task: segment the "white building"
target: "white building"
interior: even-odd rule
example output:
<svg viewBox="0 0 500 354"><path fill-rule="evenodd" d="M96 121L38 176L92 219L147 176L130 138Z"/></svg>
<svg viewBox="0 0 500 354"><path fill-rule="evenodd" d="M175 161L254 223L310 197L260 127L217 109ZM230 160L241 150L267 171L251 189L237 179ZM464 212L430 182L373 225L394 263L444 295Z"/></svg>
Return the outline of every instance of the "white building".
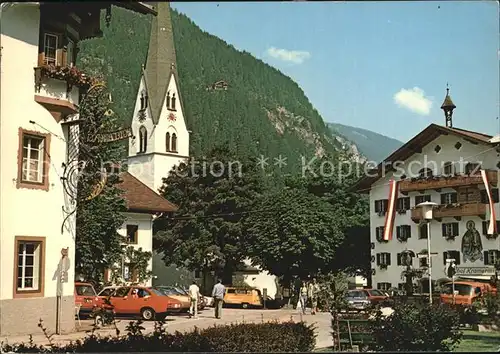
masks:
<svg viewBox="0 0 500 354"><path fill-rule="evenodd" d="M431 238L432 279L438 282L448 280L445 270L446 259L456 259L457 277L487 280L494 274L494 263L500 259L500 251L497 225L499 217L498 171L500 164L498 154L498 141L489 135L457 128L452 126L452 114L455 107L448 93L442 107L445 113L446 126L431 124L391 155L382 163L358 182L354 189L361 193L370 193L370 224L372 256L372 274L373 286L382 289L393 287L405 288L402 272L406 268L404 258L400 256L405 251L411 251L410 264L427 272L427 237ZM425 201L431 201L439 205L433 210L433 219L430 223L430 236L427 231L427 225L422 220L422 212L414 206ZM426 272L420 281L414 281L421 292L428 292L428 280ZM390 181L397 181L393 213L388 212L391 208ZM389 224L393 219L392 239L384 241L384 227ZM487 184L491 189L491 205L486 188ZM491 225L492 230L488 231L493 213L494 221ZM480 170L485 170L484 179Z"/></svg>
<svg viewBox="0 0 500 354"><path fill-rule="evenodd" d="M64 164L68 163L78 155L72 134L78 132L70 117L78 112L80 90L84 85L67 85L68 73L64 74L62 68L72 67L76 60L78 41L100 35L100 9L112 6L110 2L88 3L72 3L18 2L0 4L1 47L0 182L1 199L0 212L0 282L0 335L37 333L41 330L37 326L40 317L48 328L64 332L74 329L74 271L75 231L74 214L64 222L67 215L75 206L71 199L76 190L68 191L63 185L65 174ZM155 13L149 6L137 2L117 4L142 13ZM62 286L60 280L61 270L65 271L66 283ZM73 74L81 78L77 71L73 70Z"/></svg>

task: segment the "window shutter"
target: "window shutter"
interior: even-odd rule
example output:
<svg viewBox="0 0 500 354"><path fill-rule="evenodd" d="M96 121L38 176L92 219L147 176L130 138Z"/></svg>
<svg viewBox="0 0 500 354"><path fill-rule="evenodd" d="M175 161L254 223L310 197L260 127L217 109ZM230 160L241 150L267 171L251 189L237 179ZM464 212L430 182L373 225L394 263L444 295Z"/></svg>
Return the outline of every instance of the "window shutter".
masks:
<svg viewBox="0 0 500 354"><path fill-rule="evenodd" d="M446 236L446 225L444 222L442 225L442 236Z"/></svg>
<svg viewBox="0 0 500 354"><path fill-rule="evenodd" d="M407 225L405 226L407 230L407 235L409 239L411 236L411 226L409 225Z"/></svg>
<svg viewBox="0 0 500 354"><path fill-rule="evenodd" d="M499 201L499 189L497 188L493 188L492 191L492 196L494 203L498 203Z"/></svg>
<svg viewBox="0 0 500 354"><path fill-rule="evenodd" d="M443 264L446 265L446 260L448 257L448 251L444 251L443 254Z"/></svg>
<svg viewBox="0 0 500 354"><path fill-rule="evenodd" d="M385 211L389 210L388 209L388 201L389 200L385 199L383 200L384 210Z"/></svg>
<svg viewBox="0 0 500 354"><path fill-rule="evenodd" d="M377 289L380 290L381 288L381 283L377 283Z"/></svg>
<svg viewBox="0 0 500 354"><path fill-rule="evenodd" d="M485 191L484 189L480 191L481 201L481 203L485 203L484 204L488 203L488 200L486 190Z"/></svg>
<svg viewBox="0 0 500 354"><path fill-rule="evenodd" d="M482 233L483 235L487 235L487 231L488 227L487 228L488 224L487 226L488 221L482 221Z"/></svg>
<svg viewBox="0 0 500 354"><path fill-rule="evenodd" d="M455 259L455 263L456 265L460 265L460 251L454 251L453 254L454 252L453 258Z"/></svg>
<svg viewBox="0 0 500 354"><path fill-rule="evenodd" d="M375 211L375 213L378 213L380 210L380 204L378 200L377 199L374 203Z"/></svg>
<svg viewBox="0 0 500 354"><path fill-rule="evenodd" d="M371 262L375 262L375 257L373 254L371 257Z"/></svg>
<svg viewBox="0 0 500 354"><path fill-rule="evenodd" d="M401 258L401 253L397 253L397 263L398 267L400 265L402 265Z"/></svg>
<svg viewBox="0 0 500 354"><path fill-rule="evenodd" d="M397 226L396 228L396 232L397 238L401 237L401 226Z"/></svg>
<svg viewBox="0 0 500 354"><path fill-rule="evenodd" d="M451 200L452 198L452 203L457 203L458 201L458 194L456 193L452 193L452 197Z"/></svg>
<svg viewBox="0 0 500 354"><path fill-rule="evenodd" d="M387 256L386 260L387 258L387 263L385 264L390 265L391 265L391 255L390 253L386 253L386 258Z"/></svg>
<svg viewBox="0 0 500 354"><path fill-rule="evenodd" d="M381 263L381 256L380 254L376 254L376 264L379 266Z"/></svg>
<svg viewBox="0 0 500 354"><path fill-rule="evenodd" d="M459 234L459 223L453 223L453 236L458 236Z"/></svg>
<svg viewBox="0 0 500 354"><path fill-rule="evenodd" d="M484 259L484 263L485 265L489 265L489 259L488 255L489 257L488 251L484 251L483 253Z"/></svg>
<svg viewBox="0 0 500 354"><path fill-rule="evenodd" d="M441 194L440 196L441 200L441 204L447 204L446 199L446 194Z"/></svg>

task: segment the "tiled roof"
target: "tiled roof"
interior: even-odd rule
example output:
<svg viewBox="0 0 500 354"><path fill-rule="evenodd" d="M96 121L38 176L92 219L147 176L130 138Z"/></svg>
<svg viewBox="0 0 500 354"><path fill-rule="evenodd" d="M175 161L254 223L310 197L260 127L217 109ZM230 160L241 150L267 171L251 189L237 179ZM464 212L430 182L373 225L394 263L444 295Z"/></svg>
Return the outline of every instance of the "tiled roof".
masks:
<svg viewBox="0 0 500 354"><path fill-rule="evenodd" d="M120 174L121 181L118 187L124 191L123 197L126 201L129 212L148 213L152 214L162 212L173 212L177 211L178 207L161 196L128 172L124 172Z"/></svg>
<svg viewBox="0 0 500 354"><path fill-rule="evenodd" d="M389 167L391 163L398 161L404 161L414 154L419 152L421 149L441 135L453 134L464 139L483 144L494 146L494 145L490 140L493 136L467 130L456 128L451 128L434 124L430 124L430 125L389 156L374 169L371 171L367 171L369 175L363 177L351 187L351 190L360 192L361 193L368 193L371 186L374 183L381 177L384 166Z"/></svg>

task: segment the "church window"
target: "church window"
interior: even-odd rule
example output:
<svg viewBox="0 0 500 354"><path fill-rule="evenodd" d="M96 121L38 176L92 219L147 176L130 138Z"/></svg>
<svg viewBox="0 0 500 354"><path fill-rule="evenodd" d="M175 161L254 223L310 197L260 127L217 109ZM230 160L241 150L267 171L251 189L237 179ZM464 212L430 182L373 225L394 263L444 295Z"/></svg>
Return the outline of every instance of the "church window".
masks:
<svg viewBox="0 0 500 354"><path fill-rule="evenodd" d="M177 152L177 137L175 133L172 134L171 143L171 151L176 152Z"/></svg>
<svg viewBox="0 0 500 354"><path fill-rule="evenodd" d="M166 105L167 109L170 109L170 105L171 99L170 92L168 92L167 95L166 101Z"/></svg>
<svg viewBox="0 0 500 354"><path fill-rule="evenodd" d="M145 127L143 126L141 126L139 130L139 153L145 153L147 149L147 131Z"/></svg>
<svg viewBox="0 0 500 354"><path fill-rule="evenodd" d="M171 151L171 137L170 133L166 133L166 150L167 152Z"/></svg>
<svg viewBox="0 0 500 354"><path fill-rule="evenodd" d="M175 93L173 93L171 101L171 108L172 110L176 110L176 100Z"/></svg>
<svg viewBox="0 0 500 354"><path fill-rule="evenodd" d="M146 91L142 91L144 92L141 92L140 103L140 110L143 110L147 108L148 106L148 96Z"/></svg>

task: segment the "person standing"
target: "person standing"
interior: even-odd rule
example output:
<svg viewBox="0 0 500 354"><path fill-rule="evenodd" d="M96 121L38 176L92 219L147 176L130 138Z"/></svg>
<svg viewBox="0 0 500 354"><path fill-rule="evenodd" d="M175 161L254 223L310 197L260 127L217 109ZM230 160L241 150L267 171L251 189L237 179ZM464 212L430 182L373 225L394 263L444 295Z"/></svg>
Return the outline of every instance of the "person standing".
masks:
<svg viewBox="0 0 500 354"><path fill-rule="evenodd" d="M218 320L219 319L221 318L222 314L223 301L225 293L225 288L223 284L221 279L219 279L217 283L213 286L212 296L214 299L215 312L215 316Z"/></svg>
<svg viewBox="0 0 500 354"><path fill-rule="evenodd" d="M190 315L196 319L197 317L198 319L198 302L200 294L200 290L196 283L196 281L193 281L188 290L188 291L190 298Z"/></svg>
<svg viewBox="0 0 500 354"><path fill-rule="evenodd" d="M306 309L307 303L308 297L307 299L308 291L307 283L303 282L301 287L300 290L300 299L301 309L303 314L306 314Z"/></svg>

